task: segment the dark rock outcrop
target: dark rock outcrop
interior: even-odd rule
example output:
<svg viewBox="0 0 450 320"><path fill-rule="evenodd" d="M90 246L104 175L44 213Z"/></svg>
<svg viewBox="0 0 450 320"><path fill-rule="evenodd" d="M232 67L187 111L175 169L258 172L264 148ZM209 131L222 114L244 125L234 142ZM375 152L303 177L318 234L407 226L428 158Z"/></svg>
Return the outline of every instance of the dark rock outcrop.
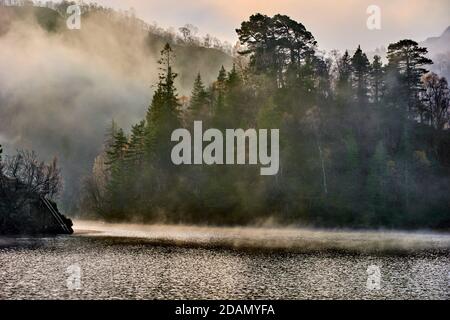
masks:
<svg viewBox="0 0 450 320"><path fill-rule="evenodd" d="M72 226L72 221L60 213L55 203L37 194L24 192L17 181L2 177L0 188L0 235L46 235L69 234L73 233Z"/></svg>

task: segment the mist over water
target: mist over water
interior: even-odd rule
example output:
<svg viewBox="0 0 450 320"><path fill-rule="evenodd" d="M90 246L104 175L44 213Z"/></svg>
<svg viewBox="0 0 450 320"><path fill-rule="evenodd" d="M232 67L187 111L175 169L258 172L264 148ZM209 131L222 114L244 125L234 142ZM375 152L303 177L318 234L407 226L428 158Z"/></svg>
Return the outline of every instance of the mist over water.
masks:
<svg viewBox="0 0 450 320"><path fill-rule="evenodd" d="M179 246L184 247L222 248L242 250L270 250L307 253L331 251L336 252L393 254L400 253L415 253L431 251L450 252L450 235L445 233L425 232L356 231L338 231L322 229L313 229L289 227L278 228L274 227L215 227L180 225L152 225L130 224L114 224L80 220L75 222L76 233L83 237L113 238L122 239L126 242L137 241L141 243Z"/></svg>

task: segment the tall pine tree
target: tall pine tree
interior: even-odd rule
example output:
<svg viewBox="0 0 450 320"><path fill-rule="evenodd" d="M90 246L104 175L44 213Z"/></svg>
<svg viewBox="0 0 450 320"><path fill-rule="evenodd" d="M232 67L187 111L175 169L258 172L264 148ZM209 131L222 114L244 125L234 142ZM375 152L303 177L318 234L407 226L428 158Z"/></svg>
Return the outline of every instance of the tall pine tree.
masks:
<svg viewBox="0 0 450 320"><path fill-rule="evenodd" d="M389 65L389 69L398 82L398 86L391 86L391 95L396 95L401 97L399 102L404 101L404 105L408 114L412 118L414 118L419 108L419 93L422 89L421 82L421 76L427 72L424 66L434 63L425 56L428 52L427 48L420 47L416 41L406 39L390 45L389 44L387 56Z"/></svg>
<svg viewBox="0 0 450 320"><path fill-rule="evenodd" d="M377 55L375 55L371 67L371 92L372 100L375 104L379 103L382 96L383 88L383 66L381 61L381 57Z"/></svg>
<svg viewBox="0 0 450 320"><path fill-rule="evenodd" d="M152 160L154 165L163 167L167 167L170 163L171 137L172 132L181 126L179 115L180 111L179 109L180 105L178 101L176 90L174 84L177 74L173 72L172 67L174 56L172 49L167 43L161 52L159 81L150 106L147 113L146 120L147 125L146 130L146 148L147 154Z"/></svg>
<svg viewBox="0 0 450 320"><path fill-rule="evenodd" d="M366 104L368 99L368 85L370 70L370 64L368 59L365 53L363 53L359 45L352 58L353 80L353 85L355 89L355 95L357 103L361 106Z"/></svg>

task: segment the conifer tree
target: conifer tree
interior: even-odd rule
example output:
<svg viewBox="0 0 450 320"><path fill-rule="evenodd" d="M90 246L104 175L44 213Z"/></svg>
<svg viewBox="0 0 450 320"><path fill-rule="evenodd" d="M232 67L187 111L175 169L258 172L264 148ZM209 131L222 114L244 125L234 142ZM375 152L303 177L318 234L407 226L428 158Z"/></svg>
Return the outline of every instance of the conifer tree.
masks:
<svg viewBox="0 0 450 320"><path fill-rule="evenodd" d="M129 164L129 166L133 166L134 168L139 167L142 163L144 159L145 151L145 120L142 120L141 122L133 126L132 125L131 135L128 146L128 149L126 155L126 159Z"/></svg>
<svg viewBox="0 0 450 320"><path fill-rule="evenodd" d="M368 85L370 69L370 64L368 59L365 53L363 53L359 45L356 51L352 58L353 82L354 82L355 94L356 99L359 104L362 105L366 104L367 100L368 90Z"/></svg>
<svg viewBox="0 0 450 320"><path fill-rule="evenodd" d="M241 79L236 69L236 67L234 63L233 66L231 70L228 74L225 81L227 89L229 89L237 87L241 84ZM222 76L220 73L219 78L223 77Z"/></svg>
<svg viewBox="0 0 450 320"><path fill-rule="evenodd" d="M434 63L425 56L428 52L427 48L420 47L416 41L406 39L389 45L387 54L389 69L392 74L398 81L397 86L390 86L391 92L391 96L396 95L400 97L397 101L403 104L409 117L413 118L420 107L419 102L419 93L422 89L421 84L421 78L427 71L424 66Z"/></svg>
<svg viewBox="0 0 450 320"><path fill-rule="evenodd" d="M146 120L147 125L145 138L147 155L154 159L157 163L154 164L166 166L170 161L170 157L171 133L176 129L180 127L179 112L179 104L175 87L174 82L178 74L173 72L172 67L174 56L172 49L167 43L161 52L159 81L150 106L147 113Z"/></svg>
<svg viewBox="0 0 450 320"><path fill-rule="evenodd" d="M121 129L120 127L114 135L112 143L110 147L107 151L107 160L106 164L110 166L113 166L117 163L125 159L126 152L128 144L128 141L126 136L122 128Z"/></svg>
<svg viewBox="0 0 450 320"><path fill-rule="evenodd" d="M237 71L235 64L234 63L232 69L228 73L225 82L225 108L223 111L224 124L231 126L241 126L241 121L245 121L248 106L245 99L245 95L243 94L242 81L240 74ZM238 120L235 116L239 113L240 117Z"/></svg>
<svg viewBox="0 0 450 320"><path fill-rule="evenodd" d="M195 79L191 97L190 105L190 109L191 115L194 120L199 120L203 119L206 115L206 111L205 109L207 105L207 93L200 74L199 72Z"/></svg>
<svg viewBox="0 0 450 320"><path fill-rule="evenodd" d="M123 216L127 201L126 202L127 193L128 173L125 164L125 159L128 146L128 140L122 128L117 130L111 146L106 152L106 165L108 166L109 176L109 180L106 187L110 206L111 206L109 214L113 215L116 218Z"/></svg>
<svg viewBox="0 0 450 320"><path fill-rule="evenodd" d="M223 65L219 72L219 74L214 86L215 99L214 116L214 125L219 127L223 127L223 116L225 112L225 107L226 87L227 73Z"/></svg>
<svg viewBox="0 0 450 320"><path fill-rule="evenodd" d="M371 90L372 100L375 104L379 103L382 96L383 86L383 68L381 60L381 57L375 54L371 68Z"/></svg>
<svg viewBox="0 0 450 320"><path fill-rule="evenodd" d="M337 73L338 71L337 80L337 92L336 94L338 99L338 103L341 105L348 103L351 93L352 62L348 51L345 51L344 55L338 59L337 64Z"/></svg>
<svg viewBox="0 0 450 320"><path fill-rule="evenodd" d="M219 74L217 79L215 88L218 92L218 103L219 105L223 101L225 94L226 87L227 73L223 65L222 64L221 70L220 68Z"/></svg>

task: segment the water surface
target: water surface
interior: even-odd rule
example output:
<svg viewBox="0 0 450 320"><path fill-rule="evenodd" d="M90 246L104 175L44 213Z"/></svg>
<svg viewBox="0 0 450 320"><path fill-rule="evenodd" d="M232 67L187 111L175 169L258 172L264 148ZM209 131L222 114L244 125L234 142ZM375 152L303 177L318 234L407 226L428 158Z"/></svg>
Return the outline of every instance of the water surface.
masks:
<svg viewBox="0 0 450 320"><path fill-rule="evenodd" d="M51 238L0 238L0 299L253 299L450 299L450 236L445 234L423 233L338 232L293 229L219 228L168 226L111 225L79 221L76 235ZM371 265L379 266L381 273L381 288L376 290L367 289L367 268ZM73 265L81 269L80 289L69 288Z"/></svg>

